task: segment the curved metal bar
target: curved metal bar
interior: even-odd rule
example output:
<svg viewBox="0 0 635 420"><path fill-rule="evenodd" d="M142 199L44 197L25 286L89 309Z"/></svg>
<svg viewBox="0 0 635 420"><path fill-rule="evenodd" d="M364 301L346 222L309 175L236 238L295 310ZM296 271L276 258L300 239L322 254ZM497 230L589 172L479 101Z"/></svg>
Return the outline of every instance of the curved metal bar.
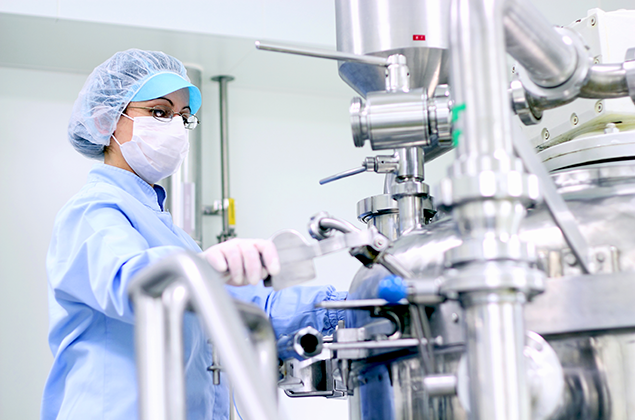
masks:
<svg viewBox="0 0 635 420"><path fill-rule="evenodd" d="M513 57L529 72L529 76L533 82L542 87L555 87L560 85L570 78L574 72L578 61L576 50L572 44L566 44L563 38L545 18L529 1L508 0L505 5L503 20L505 35L506 48L509 54Z"/></svg>
<svg viewBox="0 0 635 420"><path fill-rule="evenodd" d="M250 331L250 340L254 347L259 363L260 368L268 386L272 389L276 389L278 377L278 357L276 337L271 323L267 314L253 304L234 300L236 306L244 323Z"/></svg>
<svg viewBox="0 0 635 420"><path fill-rule="evenodd" d="M373 56L352 54L335 51L313 48L298 47L268 43L263 43L259 41L255 41L255 47L260 50L285 53L312 57L329 59L360 63L386 67L390 64L386 58Z"/></svg>
<svg viewBox="0 0 635 420"><path fill-rule="evenodd" d="M328 217L320 219L319 225L321 229L326 230L330 230L334 229L341 232L346 233L356 232L361 231L357 227L346 221Z"/></svg>
<svg viewBox="0 0 635 420"><path fill-rule="evenodd" d="M582 87L579 96L583 98L602 99L624 97L629 96L628 84L626 78L626 72L621 64L595 64L590 69L587 82Z"/></svg>
<svg viewBox="0 0 635 420"><path fill-rule="evenodd" d="M226 290L220 274L209 265L190 251L173 255L145 269L131 282L128 291L135 305L137 324L135 333L137 342L142 344L139 348L156 354L157 350L147 345L146 341L158 342L149 332L162 331L156 325L163 326L164 319L157 315L162 311L154 310L157 300L161 305L161 297L166 289L176 282L184 284L190 296L191 304L200 318L203 328L218 349L224 365L234 387L240 391L238 396L247 418L253 420L260 419L273 420L277 418L275 402L276 398L274 389L261 385L267 383L258 368L257 357L251 346L245 346L246 335L237 310ZM150 382L157 379L165 381L165 375L157 377L153 371L157 365L150 364L139 350L136 355L140 390L140 420L166 419L165 412L153 406L162 405L166 397L165 384L161 385ZM159 356L155 361L164 362L166 357ZM152 387L155 392L144 392Z"/></svg>

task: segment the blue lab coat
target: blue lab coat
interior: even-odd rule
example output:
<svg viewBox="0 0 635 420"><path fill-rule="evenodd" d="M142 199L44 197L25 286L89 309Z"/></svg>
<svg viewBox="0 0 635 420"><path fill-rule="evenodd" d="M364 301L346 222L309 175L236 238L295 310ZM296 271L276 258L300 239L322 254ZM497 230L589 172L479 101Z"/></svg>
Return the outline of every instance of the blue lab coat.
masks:
<svg viewBox="0 0 635 420"><path fill-rule="evenodd" d="M136 373L134 359L134 314L127 292L129 282L139 270L171 253L185 249L200 253L198 245L182 230L173 224L171 215L163 209L166 193L160 185L151 186L131 172L108 165L98 164L89 173L87 184L62 209L57 216L47 260L50 323L48 340L55 359L44 390L41 420L63 419L68 420L132 420L138 418ZM330 287L311 287L293 288L277 292L263 286L228 287L228 291L236 298L256 303L269 315L278 337L308 324L327 334L333 330L344 313L314 308L314 303L325 300L342 300L347 295ZM212 384L212 374L205 369L212 364L211 351L196 316L186 313L184 338L188 420L227 419L229 410L229 398L224 377L219 387Z"/></svg>

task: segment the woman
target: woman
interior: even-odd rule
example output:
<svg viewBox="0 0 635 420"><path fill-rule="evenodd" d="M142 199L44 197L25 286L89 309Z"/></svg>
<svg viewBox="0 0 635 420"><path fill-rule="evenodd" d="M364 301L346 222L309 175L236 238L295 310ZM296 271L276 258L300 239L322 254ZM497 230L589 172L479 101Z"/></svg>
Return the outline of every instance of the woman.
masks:
<svg viewBox="0 0 635 420"><path fill-rule="evenodd" d="M137 419L137 390L134 360L134 313L126 292L128 284L138 271L171 253L185 249L202 252L195 242L172 222L170 214L164 210L165 192L156 182L174 173L188 152L187 129L194 129L199 122L194 115L201 105L200 91L189 82L184 66L176 59L160 52L129 50L116 54L92 72L76 101L69 126L69 139L76 150L88 157L104 160L90 171L87 183L62 209L57 216L47 260L50 323L49 340L54 360L43 396L42 419ZM289 333L310 324L324 333L330 333L343 316L342 312L314 309L314 302L344 299L346 295L328 287L299 288L276 292L262 286L260 280L269 273L276 275L280 268L276 251L271 242L262 240L232 240L207 249L202 255L218 271L229 271L232 285L251 284L245 287L228 287L231 294L240 299L256 303L269 314L277 336ZM185 342L188 419L223 419L228 417L229 403L225 380L215 387L207 367L212 363L210 347L195 317L188 314L185 321Z"/></svg>

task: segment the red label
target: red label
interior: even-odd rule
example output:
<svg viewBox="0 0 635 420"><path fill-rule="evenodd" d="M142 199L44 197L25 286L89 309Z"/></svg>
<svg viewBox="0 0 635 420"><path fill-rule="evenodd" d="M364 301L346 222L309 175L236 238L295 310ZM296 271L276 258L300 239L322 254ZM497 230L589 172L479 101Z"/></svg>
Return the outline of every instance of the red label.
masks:
<svg viewBox="0 0 635 420"><path fill-rule="evenodd" d="M424 35L413 35L413 41L424 41L426 40L426 36Z"/></svg>

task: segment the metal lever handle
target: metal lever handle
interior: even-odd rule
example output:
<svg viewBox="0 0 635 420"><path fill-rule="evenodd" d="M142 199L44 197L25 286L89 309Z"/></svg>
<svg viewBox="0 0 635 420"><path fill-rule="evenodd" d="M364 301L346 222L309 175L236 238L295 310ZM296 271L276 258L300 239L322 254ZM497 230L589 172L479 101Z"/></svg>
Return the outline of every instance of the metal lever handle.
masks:
<svg viewBox="0 0 635 420"><path fill-rule="evenodd" d="M379 156L374 156L366 157L361 167L355 168L330 176L319 181L320 185L323 185L330 182L361 173L366 171L380 173L390 173L398 170L400 162L398 157L394 156L381 155Z"/></svg>
<svg viewBox="0 0 635 420"><path fill-rule="evenodd" d="M320 186L340 179L348 177L367 171L365 165L360 167L351 169L322 179L319 182Z"/></svg>
<svg viewBox="0 0 635 420"><path fill-rule="evenodd" d="M255 45L257 49L261 50L286 53L290 54L321 58L359 63L386 67L390 64L386 58L373 56L365 56L345 53L337 51L325 50L321 49L287 46L276 44L264 44L256 40Z"/></svg>

